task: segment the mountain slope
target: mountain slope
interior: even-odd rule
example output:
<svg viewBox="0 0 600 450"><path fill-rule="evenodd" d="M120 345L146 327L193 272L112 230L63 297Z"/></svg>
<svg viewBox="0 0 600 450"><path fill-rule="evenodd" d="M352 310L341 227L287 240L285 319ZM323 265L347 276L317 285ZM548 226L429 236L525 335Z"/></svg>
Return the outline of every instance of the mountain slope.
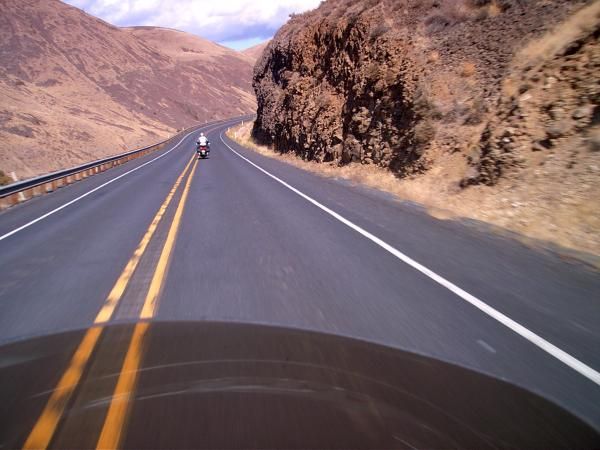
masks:
<svg viewBox="0 0 600 450"><path fill-rule="evenodd" d="M159 140L172 134L178 129L206 120L252 112L256 106L251 90L252 61L246 56L197 37L179 31L154 28L118 28L57 0L1 0L0 35L0 168L6 172L15 171L22 177L58 169Z"/></svg>
<svg viewBox="0 0 600 450"><path fill-rule="evenodd" d="M269 40L251 47L247 49L242 51L242 53L250 58L254 61L258 60L261 56L263 53L265 49L271 41L270 38Z"/></svg>
<svg viewBox="0 0 600 450"><path fill-rule="evenodd" d="M223 117L255 111L255 99L251 86L251 72L254 61L242 53L234 51L215 43L181 31L155 27L132 27L124 29L161 54L170 57L175 63L171 69L167 83L168 88L172 90L173 82L180 84L181 101L191 100L194 108L207 117Z"/></svg>

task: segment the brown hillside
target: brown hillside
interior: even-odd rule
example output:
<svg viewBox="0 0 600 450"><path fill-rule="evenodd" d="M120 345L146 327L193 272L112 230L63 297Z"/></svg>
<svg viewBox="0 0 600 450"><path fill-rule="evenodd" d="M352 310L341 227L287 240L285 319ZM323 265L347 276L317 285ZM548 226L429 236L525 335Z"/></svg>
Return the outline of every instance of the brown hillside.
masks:
<svg viewBox="0 0 600 450"><path fill-rule="evenodd" d="M261 56L271 40L269 40L259 44L251 47L247 49L242 51L242 53L250 58L254 61L258 60L260 56Z"/></svg>
<svg viewBox="0 0 600 450"><path fill-rule="evenodd" d="M250 85L252 61L239 53L183 32L154 28L117 28L57 0L1 0L0 34L0 168L6 172L15 171L21 177L34 175L119 152L125 149L156 141L194 123L254 111L255 104Z"/></svg>
<svg viewBox="0 0 600 450"><path fill-rule="evenodd" d="M385 186L390 190L448 213L482 219L539 238L600 253L600 138L599 134L600 82L600 1L570 0L329 0L313 11L295 17L282 27L255 66L254 81L259 113L252 133L256 140L281 152L289 152L304 159L342 165L353 163L393 173L396 181Z"/></svg>

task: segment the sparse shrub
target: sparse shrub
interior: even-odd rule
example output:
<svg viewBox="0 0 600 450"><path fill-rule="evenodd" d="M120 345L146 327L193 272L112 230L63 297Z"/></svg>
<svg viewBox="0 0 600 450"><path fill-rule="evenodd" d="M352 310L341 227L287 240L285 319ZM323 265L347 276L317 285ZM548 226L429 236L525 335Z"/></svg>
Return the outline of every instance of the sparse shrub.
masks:
<svg viewBox="0 0 600 450"><path fill-rule="evenodd" d="M430 34L434 34L463 21L470 17L470 9L464 2L464 0L447 0L444 2L439 2L434 12L425 19L424 23L426 27L426 31Z"/></svg>
<svg viewBox="0 0 600 450"><path fill-rule="evenodd" d="M472 8L476 10L473 16L474 20L482 20L491 17L495 17L502 13L504 8L495 1L488 1L486 2L480 2L479 1L480 5L474 5Z"/></svg>
<svg viewBox="0 0 600 450"><path fill-rule="evenodd" d="M596 127L589 130L587 138L588 144L590 151L595 152L600 152L600 128Z"/></svg>
<svg viewBox="0 0 600 450"><path fill-rule="evenodd" d="M429 34L434 34L444 30L452 25L452 21L448 18L441 14L432 14L425 19L424 23Z"/></svg>
<svg viewBox="0 0 600 450"><path fill-rule="evenodd" d="M390 30L390 27L384 23L382 23L378 25L371 29L370 33L370 37L371 41L375 41L378 38L386 33Z"/></svg>
<svg viewBox="0 0 600 450"><path fill-rule="evenodd" d="M391 69L389 67L383 78L383 81L386 86L391 86L395 84L398 79L398 73Z"/></svg>
<svg viewBox="0 0 600 450"><path fill-rule="evenodd" d="M5 185L7 185L12 183L12 179L8 176L1 170L0 171L0 186Z"/></svg>
<svg viewBox="0 0 600 450"><path fill-rule="evenodd" d="M419 88L416 93L413 102L413 110L416 114L422 118L429 119L439 120L442 116L436 105L431 102L427 93L421 88Z"/></svg>
<svg viewBox="0 0 600 450"><path fill-rule="evenodd" d="M481 99L477 99L473 101L473 102L470 108L464 121L464 125L477 125L483 122L485 115L487 111L487 106L485 102Z"/></svg>
<svg viewBox="0 0 600 450"><path fill-rule="evenodd" d="M326 92L318 96L315 101L316 105L319 109L329 109L335 103L334 98L330 93Z"/></svg>
<svg viewBox="0 0 600 450"><path fill-rule="evenodd" d="M380 0L369 0L358 3L361 7L360 8L360 14L376 6L380 3Z"/></svg>
<svg viewBox="0 0 600 450"><path fill-rule="evenodd" d="M444 118L443 114L435 105L431 105L431 109L430 112L429 117L434 120L440 120Z"/></svg>
<svg viewBox="0 0 600 450"><path fill-rule="evenodd" d="M486 6L492 3L493 0L468 0L468 5L472 6L473 7L481 7Z"/></svg>
<svg viewBox="0 0 600 450"><path fill-rule="evenodd" d="M9 133L13 134L27 138L31 138L34 137L34 129L28 126L24 125L16 125L18 126L14 126L3 129Z"/></svg>
<svg viewBox="0 0 600 450"><path fill-rule="evenodd" d="M424 145L431 141L435 135L436 130L434 125L430 119L426 119L421 121L415 126L414 133L415 143L419 145Z"/></svg>
<svg viewBox="0 0 600 450"><path fill-rule="evenodd" d="M434 34L444 30L466 20L481 20L490 17L495 17L510 7L510 0L446 0L434 3L435 11L425 19L424 23L429 34Z"/></svg>
<svg viewBox="0 0 600 450"><path fill-rule="evenodd" d="M356 26L360 19L360 13L358 13L354 11L350 12L346 15L347 19L348 27L352 27Z"/></svg>
<svg viewBox="0 0 600 450"><path fill-rule="evenodd" d="M463 77L467 78L473 76L476 72L476 65L470 62L464 62L462 65L460 75Z"/></svg>
<svg viewBox="0 0 600 450"><path fill-rule="evenodd" d="M432 63L434 63L438 61L440 57L440 55L438 51L433 51L429 53L428 57L427 62Z"/></svg>
<svg viewBox="0 0 600 450"><path fill-rule="evenodd" d="M499 5L497 3L493 2L488 6L487 11L489 17L495 17L499 15L499 14L503 12L503 8Z"/></svg>
<svg viewBox="0 0 600 450"><path fill-rule="evenodd" d="M479 9L479 18L494 17L498 15L510 7L510 1L506 0L467 0L467 6L475 9Z"/></svg>
<svg viewBox="0 0 600 450"><path fill-rule="evenodd" d="M382 78L383 73L382 69L378 63L376 62L372 62L366 69L366 76L369 80L374 81L376 81Z"/></svg>

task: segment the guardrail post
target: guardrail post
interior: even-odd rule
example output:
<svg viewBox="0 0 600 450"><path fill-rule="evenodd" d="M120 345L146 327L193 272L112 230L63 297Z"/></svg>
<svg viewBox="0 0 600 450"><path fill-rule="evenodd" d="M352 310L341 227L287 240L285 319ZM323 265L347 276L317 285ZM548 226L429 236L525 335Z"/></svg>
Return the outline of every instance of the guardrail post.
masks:
<svg viewBox="0 0 600 450"><path fill-rule="evenodd" d="M13 206L19 203L19 193L15 193L8 196L7 199L10 206Z"/></svg>
<svg viewBox="0 0 600 450"><path fill-rule="evenodd" d="M24 195L23 194L23 198L19 198L20 202L27 200L33 197L33 193L34 189L32 188L22 191Z"/></svg>

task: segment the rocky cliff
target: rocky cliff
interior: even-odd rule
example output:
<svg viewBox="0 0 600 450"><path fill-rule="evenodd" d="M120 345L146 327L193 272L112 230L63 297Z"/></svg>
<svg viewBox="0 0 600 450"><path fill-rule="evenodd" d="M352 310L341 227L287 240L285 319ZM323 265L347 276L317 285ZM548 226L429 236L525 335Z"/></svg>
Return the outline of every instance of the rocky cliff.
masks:
<svg viewBox="0 0 600 450"><path fill-rule="evenodd" d="M464 186L475 183L495 183L502 172L518 163L518 158L507 158L497 122L513 112L514 95L523 95L533 84L525 80L514 88L519 92L506 94L502 86L513 73L515 56L529 42L539 38L589 2L557 0L329 0L316 10L292 18L277 34L254 68L254 87L258 101L258 116L253 132L255 139L281 152L293 152L305 159L322 161L357 162L387 167L400 176L424 172L433 167L441 154L462 153L464 162L458 182ZM563 55L573 55L580 40L596 45L598 17L592 16L596 25L581 32L564 46ZM528 67L527 79L541 80L545 69ZM591 79L598 80L597 68L591 64L586 70ZM588 107L595 108L592 93ZM549 146L541 136L539 145Z"/></svg>
<svg viewBox="0 0 600 450"><path fill-rule="evenodd" d="M335 173L425 205L436 217L470 217L523 235L600 255L600 49L600 0L328 0L315 10L292 18L274 37L255 66L253 85L258 99L258 116L252 131L253 141L264 145L265 154L289 153L287 160L323 174Z"/></svg>

